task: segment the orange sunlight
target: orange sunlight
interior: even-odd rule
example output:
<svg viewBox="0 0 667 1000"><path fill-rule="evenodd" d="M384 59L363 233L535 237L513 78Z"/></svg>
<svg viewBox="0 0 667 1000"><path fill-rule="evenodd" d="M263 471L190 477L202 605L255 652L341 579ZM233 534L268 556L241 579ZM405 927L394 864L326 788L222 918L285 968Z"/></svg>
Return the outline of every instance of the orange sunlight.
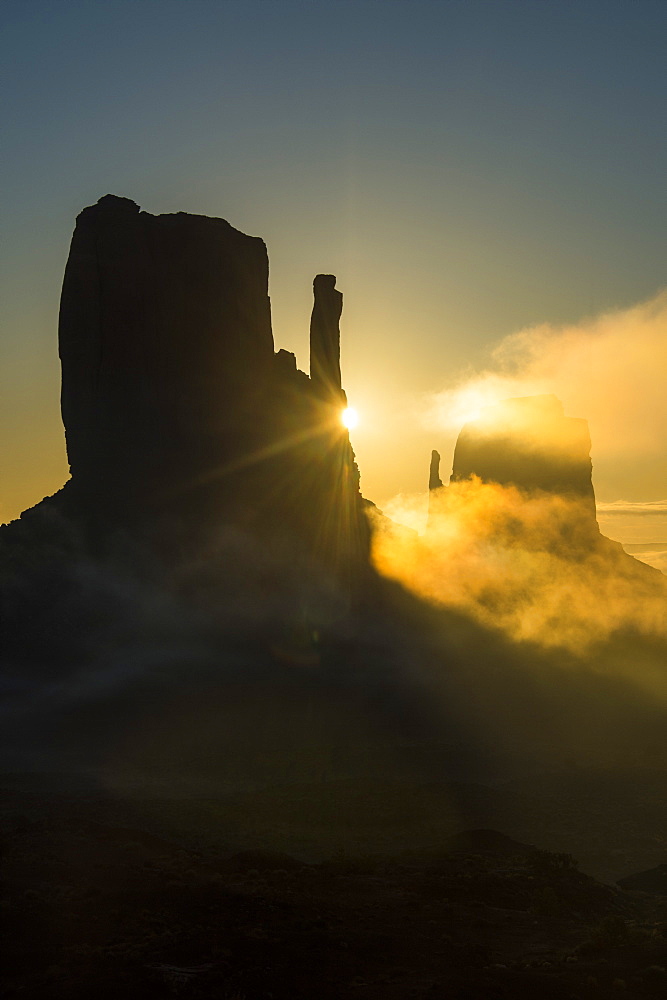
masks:
<svg viewBox="0 0 667 1000"><path fill-rule="evenodd" d="M351 407L349 407L341 412L341 420L343 425L349 430L355 428L359 422L359 416L357 410Z"/></svg>

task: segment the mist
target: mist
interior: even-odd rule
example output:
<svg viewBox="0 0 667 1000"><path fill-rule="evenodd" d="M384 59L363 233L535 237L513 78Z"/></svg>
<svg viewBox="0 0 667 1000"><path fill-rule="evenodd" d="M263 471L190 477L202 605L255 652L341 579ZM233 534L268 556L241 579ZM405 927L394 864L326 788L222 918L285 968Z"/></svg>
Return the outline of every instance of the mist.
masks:
<svg viewBox="0 0 667 1000"><path fill-rule="evenodd" d="M510 397L553 393L563 402L566 411L589 421L593 446L594 480L599 499L656 500L664 497L665 467L665 428L667 424L667 396L664 391L664 373L667 368L667 291L663 291L651 298L630 308L613 310L571 325L538 324L505 337L492 351L489 365L480 372L464 372L453 385L429 397L425 405L425 421L435 432L458 432L464 423L476 418L482 408Z"/></svg>
<svg viewBox="0 0 667 1000"><path fill-rule="evenodd" d="M471 478L432 492L426 530L397 529L391 522L377 517L372 554L377 569L437 606L454 610L507 637L513 643L567 651L574 664L584 664L608 644L603 670L626 677L663 701L667 696L664 664L667 653L667 578L626 554L621 546L600 535L588 504L579 498L535 491L531 493ZM397 520L416 529L423 520L426 497L421 495L396 498L386 511ZM617 638L631 635L656 644L656 651L640 666L641 655L609 652Z"/></svg>

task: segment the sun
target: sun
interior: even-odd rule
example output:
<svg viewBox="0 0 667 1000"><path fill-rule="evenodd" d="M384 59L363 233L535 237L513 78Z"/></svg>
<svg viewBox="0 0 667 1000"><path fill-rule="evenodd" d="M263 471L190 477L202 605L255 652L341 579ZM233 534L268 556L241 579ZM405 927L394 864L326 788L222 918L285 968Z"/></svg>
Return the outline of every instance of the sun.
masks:
<svg viewBox="0 0 667 1000"><path fill-rule="evenodd" d="M341 423L349 430L355 428L359 422L359 417L356 409L349 407L342 411L341 416Z"/></svg>

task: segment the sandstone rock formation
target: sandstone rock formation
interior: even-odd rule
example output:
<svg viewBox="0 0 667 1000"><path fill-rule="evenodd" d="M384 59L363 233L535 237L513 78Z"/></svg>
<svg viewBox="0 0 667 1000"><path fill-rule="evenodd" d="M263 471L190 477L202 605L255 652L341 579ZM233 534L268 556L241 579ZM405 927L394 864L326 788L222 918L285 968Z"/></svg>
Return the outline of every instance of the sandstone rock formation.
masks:
<svg viewBox="0 0 667 1000"><path fill-rule="evenodd" d="M553 395L540 395L506 400L483 411L479 419L465 425L458 438L455 450L451 480L455 482L477 476L483 481L515 486L524 491L538 490L582 499L594 515L595 500L592 482L591 443L587 422L582 419L565 417L562 403Z"/></svg>
<svg viewBox="0 0 667 1000"><path fill-rule="evenodd" d="M341 386L340 351L340 336L339 323L342 311L343 296L335 287L336 279L334 275L316 275L313 285L314 303L310 327L310 374L315 391L322 397L336 403L345 401Z"/></svg>
<svg viewBox="0 0 667 1000"><path fill-rule="evenodd" d="M443 483L440 477L440 465L441 457L438 451L433 450L431 454L431 459L429 473L429 499L427 519L427 528L432 526L433 519L437 517L441 504Z"/></svg>
<svg viewBox="0 0 667 1000"><path fill-rule="evenodd" d="M474 477L484 483L515 488L526 501L525 509L508 495L498 497L494 525L498 543L548 549L573 561L586 558L593 551L609 562L609 574L623 572L634 574L639 581L655 574L651 568L627 555L620 544L601 535L597 522L590 453L591 443L587 420L565 416L562 403L552 394L506 400L484 410L478 419L465 425L456 442L450 486L443 486L439 473L440 455L433 450L430 464L428 530L433 536L453 514L460 515L461 503L475 502ZM541 498L547 501L539 514L528 506ZM555 507L552 501L562 501ZM472 492L465 491L468 483Z"/></svg>
<svg viewBox="0 0 667 1000"><path fill-rule="evenodd" d="M429 474L429 489L430 491L438 489L444 485L439 474L441 456L436 450L432 450Z"/></svg>
<svg viewBox="0 0 667 1000"><path fill-rule="evenodd" d="M268 255L263 240L240 233L224 220L183 214L152 216L127 199L108 195L79 214L66 269L60 311L59 338L62 367L62 412L72 479L60 493L44 503L97 531L110 523L138 528L164 520L182 532L205 534L226 524L246 529L257 541L280 537L284 548L348 581L368 568L368 530L359 491L359 476L348 436L339 419L346 400L341 385L339 351L342 298L332 275L318 275L314 282L315 299L311 327L311 377L298 370L294 355L274 349L268 291Z"/></svg>
<svg viewBox="0 0 667 1000"><path fill-rule="evenodd" d="M518 499L511 499L511 492L497 496L494 503L490 493L487 498L495 511L495 528L498 541L516 536L515 542L530 546L546 546L575 558L585 555L600 539L592 480L591 443L587 422L582 419L565 417L562 403L553 394L507 399L485 409L477 420L467 423L460 432L455 448L450 486L443 486L439 474L440 455L433 451L430 468L428 530L437 531L452 514L452 505L474 503L476 495L474 481L518 490ZM542 497L561 502L552 512L558 523L547 520L540 531L531 531L535 516L522 509L521 496L530 504Z"/></svg>
<svg viewBox="0 0 667 1000"><path fill-rule="evenodd" d="M247 453L261 436L261 402L268 390L274 357L268 293L268 257L263 241L240 233L223 220L183 214L152 216L127 199L108 195L79 215L65 272L60 313L59 337L62 372L62 410L73 485L102 502L112 499L114 505L173 488L176 480L188 482Z"/></svg>

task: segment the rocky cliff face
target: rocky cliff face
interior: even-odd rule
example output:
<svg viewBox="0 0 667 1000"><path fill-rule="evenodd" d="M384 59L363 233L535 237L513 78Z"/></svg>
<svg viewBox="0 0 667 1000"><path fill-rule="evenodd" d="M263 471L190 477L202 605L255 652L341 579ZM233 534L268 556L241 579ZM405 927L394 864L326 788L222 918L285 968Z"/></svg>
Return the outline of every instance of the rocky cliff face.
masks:
<svg viewBox="0 0 667 1000"><path fill-rule="evenodd" d="M79 215L65 273L60 314L59 338L62 367L62 411L72 478L60 503L79 517L137 523L167 514L197 527L230 523L247 528L260 538L280 533L321 564L346 577L368 563L368 536L358 485L358 470L340 414L346 400L341 385L339 351L342 298L332 275L317 275L311 329L311 378L297 369L295 357L283 350L274 355L268 288L268 255L262 239L245 235L223 220L184 214L152 216L127 199L108 195Z"/></svg>
<svg viewBox="0 0 667 1000"><path fill-rule="evenodd" d="M259 404L267 390L274 356L268 293L268 257L263 241L240 233L223 220L180 214L154 217L127 199L107 196L78 216L65 274L60 311L59 338L62 367L62 410L73 483L102 502L111 497L114 504L172 487L176 479L187 481L235 458L256 444Z"/></svg>
<svg viewBox="0 0 667 1000"><path fill-rule="evenodd" d="M339 323L342 311L343 295L335 289L336 276L322 274L316 277L313 284L314 304L310 327L310 374L314 389L320 397L333 403L345 402L342 386L340 363L340 336Z"/></svg>

